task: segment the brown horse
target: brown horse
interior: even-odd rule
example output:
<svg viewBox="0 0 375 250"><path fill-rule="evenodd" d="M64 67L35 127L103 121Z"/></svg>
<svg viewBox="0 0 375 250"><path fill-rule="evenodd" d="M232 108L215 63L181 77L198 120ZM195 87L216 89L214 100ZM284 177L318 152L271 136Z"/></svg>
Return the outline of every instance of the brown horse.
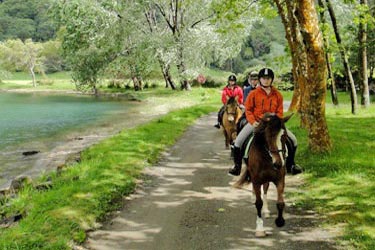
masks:
<svg viewBox="0 0 375 250"><path fill-rule="evenodd" d="M290 115L282 119L273 114L266 113L259 124L254 130L254 136L249 151L249 156L247 164L247 171L244 172L234 186L240 187L251 178L251 180L254 192L256 196L256 200L255 204L257 209L257 213L256 230L255 235L258 237L262 237L266 236L263 226L262 212L263 202L261 196L261 187L263 184L264 194L264 198L266 201L266 196L269 185L269 182L273 182L277 189L277 204L278 216L274 223L279 227L284 226L285 222L283 216L283 212L285 205L283 196L285 183L285 175L286 171L285 164L287 153L286 141L287 139L285 124L293 114ZM265 207L268 211L267 203L265 200Z"/></svg>
<svg viewBox="0 0 375 250"><path fill-rule="evenodd" d="M242 111L238 103L236 98L232 97L230 97L227 101L226 105L224 107L224 112L222 120L223 131L225 138L225 146L228 150L230 143L231 145L236 138L237 136L237 127L236 125L242 115Z"/></svg>

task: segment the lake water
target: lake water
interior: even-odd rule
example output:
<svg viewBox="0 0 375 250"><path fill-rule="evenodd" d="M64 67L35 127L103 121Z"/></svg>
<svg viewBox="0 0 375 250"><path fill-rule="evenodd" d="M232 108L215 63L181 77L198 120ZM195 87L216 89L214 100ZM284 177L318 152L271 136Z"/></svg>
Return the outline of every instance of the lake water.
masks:
<svg viewBox="0 0 375 250"><path fill-rule="evenodd" d="M63 151L69 153L67 148L56 149L61 145L73 140L82 140L81 144L85 144L84 139L94 136L96 130L111 126L111 123L120 120L119 115L123 118L125 113L132 112L137 112L133 110L138 104L134 102L104 99L86 96L30 94L0 93L0 187L4 186L12 178L20 174L29 172L35 174L49 164L45 158L51 157L51 153L54 149L56 155L58 151ZM23 156L22 152L35 150L41 152L33 156Z"/></svg>

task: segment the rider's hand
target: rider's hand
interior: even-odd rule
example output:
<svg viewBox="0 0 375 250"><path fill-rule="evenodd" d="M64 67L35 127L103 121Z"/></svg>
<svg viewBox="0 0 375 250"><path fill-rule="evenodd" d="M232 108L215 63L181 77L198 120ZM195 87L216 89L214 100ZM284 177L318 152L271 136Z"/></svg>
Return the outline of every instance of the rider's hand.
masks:
<svg viewBox="0 0 375 250"><path fill-rule="evenodd" d="M253 123L253 127L257 127L259 125L259 121L258 123L257 121Z"/></svg>

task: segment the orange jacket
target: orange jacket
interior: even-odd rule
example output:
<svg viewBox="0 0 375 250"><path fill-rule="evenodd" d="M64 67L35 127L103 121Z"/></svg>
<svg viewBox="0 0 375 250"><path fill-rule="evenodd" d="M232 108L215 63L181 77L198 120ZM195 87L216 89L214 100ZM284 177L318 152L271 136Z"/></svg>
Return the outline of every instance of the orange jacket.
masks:
<svg viewBox="0 0 375 250"><path fill-rule="evenodd" d="M246 113L246 118L249 123L252 124L256 121L259 122L260 120L266 112L275 113L278 117L283 118L283 98L280 92L275 88L271 86L271 91L269 95L260 87L259 87L254 90L252 90L247 98L245 103Z"/></svg>

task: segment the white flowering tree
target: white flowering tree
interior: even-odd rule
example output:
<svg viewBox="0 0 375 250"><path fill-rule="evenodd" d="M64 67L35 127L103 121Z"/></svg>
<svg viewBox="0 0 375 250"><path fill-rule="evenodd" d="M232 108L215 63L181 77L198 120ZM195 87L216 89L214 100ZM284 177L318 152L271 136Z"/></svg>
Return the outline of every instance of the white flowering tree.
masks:
<svg viewBox="0 0 375 250"><path fill-rule="evenodd" d="M140 0L136 1L88 0L56 0L56 15L64 25L65 31L62 45L73 72L73 77L80 86L89 86L94 89L99 77L109 68L117 70L128 70L133 77L139 79L148 74L155 65L159 64L167 85L176 88L169 70L173 65L177 66L179 79L182 89L190 89L188 79L197 76L199 69L213 61L220 62L239 54L244 38L248 35L253 23L258 17L256 6L248 5L233 17L230 25L223 19L218 18L218 5L226 0ZM252 11L252 15L248 14Z"/></svg>

